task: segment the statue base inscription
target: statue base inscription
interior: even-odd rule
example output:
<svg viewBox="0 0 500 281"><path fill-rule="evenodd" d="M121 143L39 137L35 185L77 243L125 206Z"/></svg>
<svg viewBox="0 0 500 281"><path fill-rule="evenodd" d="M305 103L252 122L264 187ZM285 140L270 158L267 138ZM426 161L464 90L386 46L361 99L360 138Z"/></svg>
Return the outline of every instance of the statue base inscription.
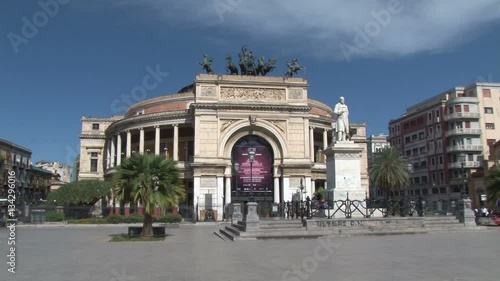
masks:
<svg viewBox="0 0 500 281"><path fill-rule="evenodd" d="M366 189L361 186L361 153L364 148L352 141L338 141L323 151L327 158L327 163L326 167L327 171L327 197L331 200L346 200L347 196L351 200L364 200L366 196Z"/></svg>

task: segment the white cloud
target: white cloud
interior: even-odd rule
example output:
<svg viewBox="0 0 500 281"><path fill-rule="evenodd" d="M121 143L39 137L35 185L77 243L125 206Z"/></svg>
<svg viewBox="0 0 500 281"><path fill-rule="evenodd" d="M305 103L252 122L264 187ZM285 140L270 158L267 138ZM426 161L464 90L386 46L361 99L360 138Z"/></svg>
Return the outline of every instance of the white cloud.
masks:
<svg viewBox="0 0 500 281"><path fill-rule="evenodd" d="M218 32L210 32L210 36L223 38L225 32L238 33L242 37L259 38L259 42L280 50L285 53L311 53L316 57L335 59L344 59L340 46L341 41L354 46L355 28L363 30L369 22L374 20L372 13L387 9L390 2L399 0L313 0L309 1L297 0L210 0L206 1L194 0L172 1L150 0L121 0L120 5L139 5L150 8L159 19L170 24L180 24L192 27L209 28ZM369 37L370 43L351 57L386 57L410 55L422 52L443 52L474 38L472 34L482 31L484 27L500 19L500 3L496 0L400 0L400 13L392 14L389 23L375 36Z"/></svg>

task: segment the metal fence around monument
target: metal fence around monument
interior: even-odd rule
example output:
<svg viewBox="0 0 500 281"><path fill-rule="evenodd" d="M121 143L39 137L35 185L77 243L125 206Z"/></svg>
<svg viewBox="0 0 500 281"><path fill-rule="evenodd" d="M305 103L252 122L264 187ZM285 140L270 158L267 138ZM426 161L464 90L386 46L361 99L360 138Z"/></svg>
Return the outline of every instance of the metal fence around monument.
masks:
<svg viewBox="0 0 500 281"><path fill-rule="evenodd" d="M405 217L424 217L427 210L426 201L421 197L405 197L386 199L372 199L366 198L363 200L350 200L348 196L345 200L314 200L307 197L306 200L298 200L288 201L280 204L280 216L289 219L303 219L324 218L329 219L338 218L342 218L365 217L363 218L396 216Z"/></svg>

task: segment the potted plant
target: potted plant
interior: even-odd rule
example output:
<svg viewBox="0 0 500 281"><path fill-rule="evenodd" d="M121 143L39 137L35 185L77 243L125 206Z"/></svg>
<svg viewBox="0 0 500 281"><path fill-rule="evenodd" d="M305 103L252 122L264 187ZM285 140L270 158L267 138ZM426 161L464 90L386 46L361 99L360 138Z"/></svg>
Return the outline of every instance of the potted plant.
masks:
<svg viewBox="0 0 500 281"><path fill-rule="evenodd" d="M269 208L268 208L264 210L264 216L265 218L269 218L271 213L271 209Z"/></svg>

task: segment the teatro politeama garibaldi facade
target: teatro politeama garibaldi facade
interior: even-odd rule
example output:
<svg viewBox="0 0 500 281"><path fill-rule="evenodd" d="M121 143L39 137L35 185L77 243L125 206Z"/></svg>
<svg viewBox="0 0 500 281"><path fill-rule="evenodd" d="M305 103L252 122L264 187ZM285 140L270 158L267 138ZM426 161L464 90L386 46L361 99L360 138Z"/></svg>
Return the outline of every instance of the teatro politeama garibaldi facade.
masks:
<svg viewBox="0 0 500 281"><path fill-rule="evenodd" d="M268 210L273 204L287 201L293 198L311 196L317 188L327 189L326 157L322 152L332 142L332 126L335 122L332 109L324 103L308 98L308 84L305 78L203 74L197 74L194 83L173 94L156 97L141 101L129 107L125 115L108 118L82 117L80 169L79 179L109 179L123 160L137 153L162 154L177 162L186 190L186 200L179 204L181 215L202 220L208 209L212 209L217 220L222 220L227 213L231 202L259 202L259 214ZM353 141L363 148L361 155L361 185L368 191L366 143L366 125L353 123L351 127ZM111 211L126 214L135 211L129 206L123 206L110 202Z"/></svg>

